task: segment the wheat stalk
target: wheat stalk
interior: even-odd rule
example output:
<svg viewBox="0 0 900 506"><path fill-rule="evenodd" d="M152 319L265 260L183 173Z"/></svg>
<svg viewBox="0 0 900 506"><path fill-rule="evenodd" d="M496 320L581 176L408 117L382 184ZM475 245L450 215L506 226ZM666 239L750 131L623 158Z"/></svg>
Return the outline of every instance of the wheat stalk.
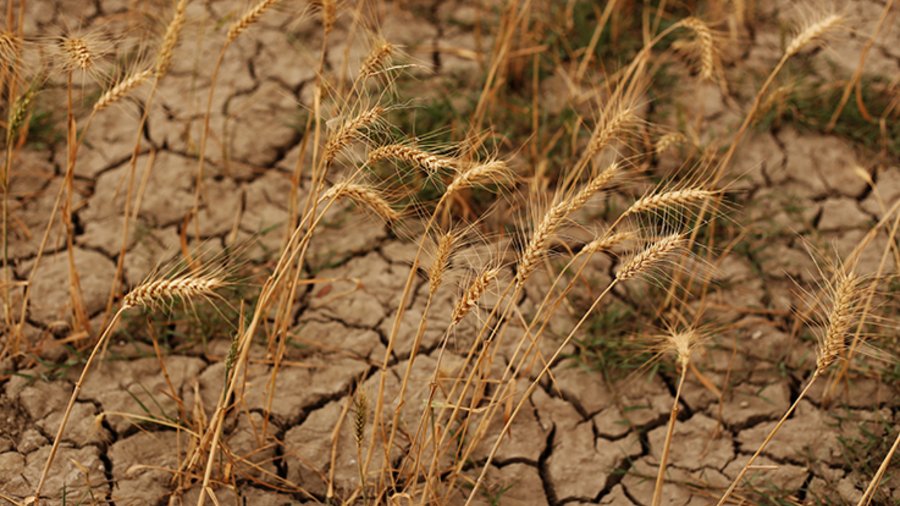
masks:
<svg viewBox="0 0 900 506"><path fill-rule="evenodd" d="M474 279L458 301L451 314L451 326L455 326L476 306L478 301L483 295L492 282L496 279L500 271L498 268L492 268L483 272Z"/></svg>
<svg viewBox="0 0 900 506"><path fill-rule="evenodd" d="M226 285L225 281L217 276L207 276L184 275L166 279L160 279L146 282L136 287L123 298L123 308L141 307L156 308L161 306L168 305L179 299L183 300L200 297L209 297L215 294L216 290Z"/></svg>
<svg viewBox="0 0 900 506"><path fill-rule="evenodd" d="M831 14L809 24L806 28L801 31L792 39L785 52L785 56L789 57L797 53L809 44L821 38L828 32L836 28L841 22L843 18L837 14Z"/></svg>
<svg viewBox="0 0 900 506"><path fill-rule="evenodd" d="M606 251L611 249L620 243L632 238L635 234L629 231L627 232L620 232L609 235L605 234L588 243L582 248L582 252L586 254L593 254L602 251Z"/></svg>
<svg viewBox="0 0 900 506"><path fill-rule="evenodd" d="M607 116L597 126L588 144L586 156L589 158L597 154L614 139L621 135L624 131L636 122L637 118L634 114L632 107L628 107L623 104L619 104L611 115Z"/></svg>
<svg viewBox="0 0 900 506"><path fill-rule="evenodd" d="M432 173L453 165L454 161L446 158L440 157L415 147L399 144L393 144L377 148L369 153L368 160L370 164L385 159L396 159L412 163Z"/></svg>
<svg viewBox="0 0 900 506"><path fill-rule="evenodd" d="M95 59L85 39L76 37L64 38L60 41L60 45L67 59L66 68L73 69L79 68L86 71L93 67Z"/></svg>
<svg viewBox="0 0 900 506"><path fill-rule="evenodd" d="M693 329L676 330L672 327L665 337L668 344L676 353L681 372L671 410L666 434L661 455L657 478L652 499L651 506L660 506L662 499L662 494L666 467L679 409L679 403L687 372L692 347L696 343L698 335Z"/></svg>
<svg viewBox="0 0 900 506"><path fill-rule="evenodd" d="M447 268L455 240L455 235L451 233L447 233L442 235L438 241L433 261L429 270L429 294L433 296L441 284L445 270Z"/></svg>
<svg viewBox="0 0 900 506"><path fill-rule="evenodd" d="M177 45L181 32L185 22L185 13L188 0L180 0L176 6L174 15L168 26L158 53L155 68L155 73L156 79L161 79L167 72L170 66L175 46Z"/></svg>
<svg viewBox="0 0 900 506"><path fill-rule="evenodd" d="M689 206L706 200L718 194L714 191L695 188L682 189L646 195L636 201L623 213L623 217L630 215L667 208Z"/></svg>
<svg viewBox="0 0 900 506"><path fill-rule="evenodd" d="M94 105L93 110L95 113L122 99L139 86L151 76L153 71L148 69L135 72L118 83L103 94Z"/></svg>
<svg viewBox="0 0 900 506"><path fill-rule="evenodd" d="M387 221L397 221L400 217L400 213L394 209L386 199L375 190L370 187L358 184L344 182L334 186L324 193L319 202L345 197L372 210L373 212Z"/></svg>
<svg viewBox="0 0 900 506"><path fill-rule="evenodd" d="M685 246L685 240L683 235L678 233L668 235L650 245L622 265L616 274L616 278L623 281L644 273L653 268L668 257L681 249Z"/></svg>
<svg viewBox="0 0 900 506"><path fill-rule="evenodd" d="M683 143L685 141L685 137L683 134L676 132L666 134L659 138L655 145L655 151L657 154L661 154L674 145Z"/></svg>
<svg viewBox="0 0 900 506"><path fill-rule="evenodd" d="M689 17L680 22L683 26L693 31L696 36L700 46L700 62L701 64L700 77L706 80L712 80L714 76L715 54L714 38L712 32L704 22L697 18L693 17Z"/></svg>
<svg viewBox="0 0 900 506"><path fill-rule="evenodd" d="M618 164L613 163L605 170L591 180L577 193L569 199L560 201L549 209L535 229L524 250L517 267L516 280L517 285L521 286L534 270L543 256L546 252L551 237L571 213L580 208L594 195L609 184L619 171Z"/></svg>
<svg viewBox="0 0 900 506"><path fill-rule="evenodd" d="M449 196L462 189L489 182L499 182L508 179L510 175L508 166L504 161L498 160L492 160L472 166L466 170L459 173L448 186L446 191L445 196Z"/></svg>
<svg viewBox="0 0 900 506"><path fill-rule="evenodd" d="M19 48L22 40L13 33L3 30L5 31L0 31L0 63L3 67L12 68L17 56Z"/></svg>
<svg viewBox="0 0 900 506"><path fill-rule="evenodd" d="M859 307L860 278L854 273L841 271L838 275L833 288L832 307L828 317L828 324L824 335L820 342L817 358L817 373L822 373L838 358L845 348L847 334L853 324L857 319Z"/></svg>
<svg viewBox="0 0 900 506"><path fill-rule="evenodd" d="M278 1L276 0L262 0L251 8L239 19L230 26L227 33L227 43L231 43L243 32L252 25L257 22L264 13Z"/></svg>
<svg viewBox="0 0 900 506"><path fill-rule="evenodd" d="M347 120L331 135L326 143L324 150L324 160L329 163L358 136L362 130L371 126L376 123L385 110L379 106L375 106Z"/></svg>
<svg viewBox="0 0 900 506"><path fill-rule="evenodd" d="M359 75L363 80L374 75L382 69L393 54L396 48L391 44L383 40L369 53L361 65Z"/></svg>

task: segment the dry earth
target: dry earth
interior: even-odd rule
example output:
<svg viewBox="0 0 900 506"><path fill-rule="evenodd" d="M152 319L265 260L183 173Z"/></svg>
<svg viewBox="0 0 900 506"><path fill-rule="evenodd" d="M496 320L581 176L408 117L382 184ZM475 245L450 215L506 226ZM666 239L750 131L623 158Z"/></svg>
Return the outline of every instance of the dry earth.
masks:
<svg viewBox="0 0 900 506"><path fill-rule="evenodd" d="M754 129L737 154L732 172L737 204L731 219L752 231L751 247L733 254L717 269L716 317L734 328L698 353L697 363L704 376L723 389L722 402L691 373L688 379L670 459L666 505L709 505L797 394L815 359L812 343L791 336L790 308L796 305L793 281L808 282L817 276L806 242L846 253L900 195L900 165L842 137L803 130L788 123ZM229 420L223 439L243 459L230 472L240 477L240 504L270 505L312 501L289 487L296 483L320 500L328 493L331 432L352 399L352 386L362 378L371 392L413 246L388 227L349 208L336 211L313 245L309 268L333 282L309 288L298 301L291 341L271 405L265 401L265 386L272 372L264 349L255 350L240 415ZM166 328L165 377L149 343L144 316L130 315L103 364L88 377L45 492L73 503L160 504L195 501L197 486L173 498L172 470L183 459L187 436L121 415L201 417L215 406L229 344L227 329L201 343L189 320ZM649 504L675 382L670 370L610 384L584 360L569 358L553 367L554 381L535 392L489 472L487 492L501 504ZM308 105L316 53L303 44L320 36L316 23L269 15L230 51L213 106L214 131L201 232L213 245L252 239L251 257L261 262L278 249L288 211L289 176L300 145L297 102ZM826 403L822 383L790 419L747 482L764 504L855 504L900 422L900 391L895 376L855 375ZM209 35L216 22L244 9L244 1L193 2L189 5L189 29L148 121L138 173L150 170L151 152L155 156L124 269L128 285L139 283L154 264L177 251L179 224L192 205L196 147L210 61L219 39ZM58 342L67 336L70 308L64 236L59 229L34 285L27 335L41 351L44 364L22 369L23 361L7 360L1 367L10 376L0 384L0 494L20 499L31 494L80 364ZM99 328L120 242L122 191L138 113L133 103L107 110L94 124L77 164L76 261L93 330ZM713 85L676 86L673 99L648 110L648 119L670 125L679 120L710 139L734 131L743 116L739 110L779 56L791 2L759 2L761 21L725 59L730 94ZM392 13L383 20L383 34L430 68L420 76L423 88L444 90L482 68L466 55L489 46L470 29L479 12L467 2L435 2ZM12 175L15 277L26 277L64 169L64 141L27 147L19 154ZM108 26L130 22L123 13L135 3L122 0L28 2L27 33L51 33L61 25ZM857 31L816 56L812 67L826 79L849 77L885 2L860 0L847 7ZM895 80L900 70L900 36L895 17L893 29L880 37L869 56L865 72ZM357 486L355 452L348 423L342 426L333 480L339 494ZM430 380L441 333L432 332L413 370L412 406ZM406 331L395 349L388 391L395 390L411 345ZM878 499L884 504L900 504L900 473L890 469ZM548 78L548 108L576 92ZM448 314L459 287L449 285L433 314ZM625 289L614 294L621 307L640 309L637 294ZM407 318L414 325L423 302L421 285ZM678 148L661 155L660 167L679 165ZM553 325L562 333L575 318L563 311ZM344 53L339 25L328 58ZM238 504L233 490L218 488L221 504ZM862 268L873 271L881 250L875 247ZM611 260L603 260L591 276L607 277ZM352 45L350 55L358 60L366 49ZM856 168L874 181L873 191Z"/></svg>

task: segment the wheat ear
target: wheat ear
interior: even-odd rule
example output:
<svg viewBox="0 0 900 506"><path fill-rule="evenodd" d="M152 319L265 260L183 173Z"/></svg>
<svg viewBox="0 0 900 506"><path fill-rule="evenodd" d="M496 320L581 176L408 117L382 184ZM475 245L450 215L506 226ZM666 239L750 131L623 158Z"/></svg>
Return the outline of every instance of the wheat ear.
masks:
<svg viewBox="0 0 900 506"><path fill-rule="evenodd" d="M676 132L666 134L659 138L655 145L655 152L659 155L675 145L683 143L685 141L685 137L683 134Z"/></svg>
<svg viewBox="0 0 900 506"><path fill-rule="evenodd" d="M415 147L399 144L393 144L374 149L369 153L368 160L371 163L385 159L395 159L408 162L428 171L433 173L447 167L452 167L454 163L453 160L441 157L430 153Z"/></svg>
<svg viewBox="0 0 900 506"><path fill-rule="evenodd" d="M609 235L605 234L586 244L582 249L582 253L589 254L593 254L602 251L607 251L619 244L635 236L633 232L628 231L624 232L620 232Z"/></svg>
<svg viewBox="0 0 900 506"><path fill-rule="evenodd" d="M491 268L478 275L471 283L458 301L451 314L451 326L455 326L476 306L478 301L484 294L492 282L496 279L499 274L500 270L496 268Z"/></svg>
<svg viewBox="0 0 900 506"><path fill-rule="evenodd" d="M509 179L510 175L509 169L506 163L500 160L492 160L472 166L466 170L459 173L448 186L444 196L449 196L465 188L489 182L501 182Z"/></svg>
<svg viewBox="0 0 900 506"><path fill-rule="evenodd" d="M188 0L178 0L173 17L168 26L158 53L155 68L155 76L157 80L162 78L167 72L170 66L175 46L177 45L181 32L185 22L185 13Z"/></svg>
<svg viewBox="0 0 900 506"><path fill-rule="evenodd" d="M252 25L257 22L264 13L278 1L276 0L262 0L251 8L239 19L230 25L227 35L227 42L230 44L243 32Z"/></svg>
<svg viewBox="0 0 900 506"><path fill-rule="evenodd" d="M381 194L372 188L367 186L345 182L337 184L323 194L320 200L322 202L332 199L345 197L355 202L368 208L376 214L387 221L395 221L399 219L400 215Z"/></svg>
<svg viewBox="0 0 900 506"><path fill-rule="evenodd" d="M65 410L34 493L35 500L40 499L40 494L56 454L69 418L84 381L98 352L105 344L123 313L130 308L142 306L154 309L172 302L178 298L184 299L215 296L215 290L225 285L225 281L214 274L206 276L179 276L172 278L144 282L124 297L122 306L114 315L99 338L87 360L76 383Z"/></svg>
<svg viewBox="0 0 900 506"><path fill-rule="evenodd" d="M329 138L325 145L323 158L326 162L330 162L334 160L340 152L344 149L355 139L359 136L362 130L375 124L383 114L384 110L381 106L375 106L343 122L340 126Z"/></svg>
<svg viewBox="0 0 900 506"><path fill-rule="evenodd" d="M361 65L359 75L364 79L371 77L380 71L390 59L396 48L391 44L385 41L381 41L367 56Z"/></svg>
<svg viewBox="0 0 900 506"><path fill-rule="evenodd" d="M177 300L185 300L200 297L209 297L214 295L216 290L227 284L222 278L215 276L202 276L185 275L166 279L160 279L143 283L132 290L123 298L123 308L146 307L154 309L171 304Z"/></svg>
<svg viewBox="0 0 900 506"><path fill-rule="evenodd" d="M832 307L828 317L828 323L825 334L821 340L817 356L817 371L820 375L838 358L845 348L847 335L851 327L858 317L860 288L860 278L852 272L840 272L833 289Z"/></svg>
<svg viewBox="0 0 900 506"><path fill-rule="evenodd" d="M87 43L84 39L76 37L65 38L60 41L60 45L67 59L65 67L71 69L80 69L86 71L93 67L95 60L94 56L90 50Z"/></svg>
<svg viewBox="0 0 900 506"><path fill-rule="evenodd" d="M689 17L680 22L683 26L693 31L699 42L700 48L700 62L701 66L700 73L701 78L707 80L712 80L714 76L715 54L714 38L711 30L704 22L697 18L693 17Z"/></svg>
<svg viewBox="0 0 900 506"><path fill-rule="evenodd" d="M0 31L0 64L6 68L12 68L18 53L18 49L21 44L21 39L13 33L3 30L5 31Z"/></svg>
<svg viewBox="0 0 900 506"><path fill-rule="evenodd" d="M595 155L626 130L638 121L632 107L620 103L611 114L605 117L596 127L588 144L586 156L591 157Z"/></svg>
<svg viewBox="0 0 900 506"><path fill-rule="evenodd" d="M636 201L623 213L623 217L625 216L677 207L687 207L704 201L718 194L718 192L696 188L688 188L658 193L652 193L644 196Z"/></svg>
<svg viewBox="0 0 900 506"><path fill-rule="evenodd" d="M104 93L94 105L93 111L97 112L117 102L126 96L142 84L152 75L153 71L148 69L134 72Z"/></svg>
<svg viewBox="0 0 900 506"><path fill-rule="evenodd" d="M772 429L751 457L747 461L718 502L716 506L723 506L739 484L756 459L765 449L805 396L815 382L838 357L845 347L847 334L854 322L858 319L861 306L859 302L862 298L860 293L861 279L853 272L842 267L831 282L832 305L828 315L828 325L824 336L819 345L816 368L792 404Z"/></svg>
<svg viewBox="0 0 900 506"><path fill-rule="evenodd" d="M616 279L624 281L646 272L652 269L674 253L684 248L686 242L684 236L676 233L666 236L650 245L622 265L619 269L616 275Z"/></svg>
<svg viewBox="0 0 900 506"><path fill-rule="evenodd" d="M589 182L576 194L570 198L559 202L551 207L544 215L540 222L535 228L524 250L517 267L516 280L517 285L521 286L535 269L547 250L550 239L569 215L576 210L580 208L595 194L608 185L618 172L618 165L614 163Z"/></svg>
<svg viewBox="0 0 900 506"><path fill-rule="evenodd" d="M834 29L840 24L843 19L839 14L831 14L809 24L806 28L801 31L792 39L785 52L786 57L793 56L809 44L822 38L828 32Z"/></svg>
<svg viewBox="0 0 900 506"><path fill-rule="evenodd" d="M429 270L429 293L432 297L441 284L443 277L448 265L456 237L453 233L448 233L442 235L438 241L433 261Z"/></svg>

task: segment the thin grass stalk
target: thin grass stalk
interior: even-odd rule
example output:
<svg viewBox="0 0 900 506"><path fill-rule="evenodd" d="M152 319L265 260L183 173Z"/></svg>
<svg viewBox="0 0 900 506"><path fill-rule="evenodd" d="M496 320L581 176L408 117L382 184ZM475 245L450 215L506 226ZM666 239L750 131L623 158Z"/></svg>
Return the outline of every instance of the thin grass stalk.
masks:
<svg viewBox="0 0 900 506"><path fill-rule="evenodd" d="M899 432L893 444L866 489L863 495L858 502L856 506L868 506L874 497L874 494L886 471L894 454L897 452L898 446L900 446L900 434Z"/></svg>
<svg viewBox="0 0 900 506"><path fill-rule="evenodd" d="M425 242L435 223L440 208L449 194L445 192L438 202L422 233L422 238L419 242L416 254L413 259L400 299L395 317L388 338L384 359L382 363L377 394L373 414L371 442L367 451L363 471L367 473L373 457L375 448L378 443L379 429L382 422L382 415L384 404L384 393L386 385L388 366L396 339L406 307L406 302L411 292L417 273L418 266L421 259L421 255L424 250ZM385 459L389 465L390 448L385 448ZM379 487L383 484L383 472L379 481Z"/></svg>
<svg viewBox="0 0 900 506"><path fill-rule="evenodd" d="M534 381L532 381L511 413L507 421L499 432L500 436L495 442L484 464L481 472L473 485L465 504L467 506L471 504L478 491L503 440L502 435L508 433L512 423L522 408L527 402L542 378L549 370L551 366L574 337L576 333L604 298L619 282L619 278L614 278L607 286L595 299L590 307L579 320L538 374Z"/></svg>
<svg viewBox="0 0 900 506"><path fill-rule="evenodd" d="M663 448L660 460L659 468L652 499L652 506L660 506L662 499L662 494L665 478L665 473L672 440L679 410L679 406L680 398L688 369L686 362L681 368L681 372L671 412Z"/></svg>
<svg viewBox="0 0 900 506"><path fill-rule="evenodd" d="M513 295L507 301L507 305L502 312L499 320L503 323L492 330L489 340L493 343L495 352L499 349L507 328L508 316L513 303L519 296L521 285L517 285ZM536 340L532 342L513 372L514 363L524 344L524 338L518 344L508 364L500 381L503 386L511 373L515 377L524 365L526 358L532 351L536 344ZM590 261L590 255L582 264L562 293L553 304L541 327L535 335L535 339L540 335L549 323L549 318L556 310ZM526 335L530 334L531 330L538 321L551 297L554 288L574 259L557 276L538 308L537 312L525 331ZM459 411L465 396L474 378L474 372L467 377L449 418L443 426L448 427L453 423ZM505 385L496 391L485 415L477 431L481 432L486 429L496 409L495 400L505 393ZM437 452L435 452L429 474L425 481L425 492L422 497L423 502L427 496L430 479L436 469L437 461ZM459 377L454 383L447 396L452 402L453 396L461 381ZM608 229L606 235L618 225L625 218L623 213ZM486 356L483 354L479 356L473 371L477 371ZM437 447L442 447L450 431L445 431ZM464 370L472 360L473 348L464 362ZM508 290L513 286L512 282L501 296L501 301L506 297ZM494 316L495 308L489 316L488 321ZM476 445L474 441L469 448L474 449ZM481 333L475 340L480 341ZM589 251L591 256L596 251ZM459 462L465 462L463 457ZM487 329L482 328L482 333Z"/></svg>
<svg viewBox="0 0 900 506"><path fill-rule="evenodd" d="M209 455L206 462L201 490L197 505L204 506L215 457L215 451L220 438L226 410L225 400L231 398L236 388L236 378L240 377L249 357L250 343L263 317L265 310L278 292L278 288L288 273L289 267L297 261L299 256L305 252L315 228L323 218L328 209L327 205L320 214L315 215L315 208L310 209L295 229L273 271L262 288L257 306L247 327L241 330L238 340L238 356L235 360L235 368L219 400L209 429L199 443L192 456L188 459L183 467L190 468L197 462L206 440L209 440ZM308 220L310 225L305 226Z"/></svg>
<svg viewBox="0 0 900 506"><path fill-rule="evenodd" d="M373 418L372 442L366 454L366 461L364 469L367 473L374 454L374 449L379 437L379 426L382 422L382 415L387 374L387 369L396 338L406 309L406 302L412 289L426 241L437 219L442 208L449 199L457 190L469 185L473 182L472 172L485 173L492 173L498 170L494 165L503 163L498 161L478 165L458 175L450 185L438 201L432 214L426 224L403 289L389 336L381 369L379 384ZM390 448L385 448L385 470L389 465ZM380 473L379 488L383 485L384 473Z"/></svg>
<svg viewBox="0 0 900 506"><path fill-rule="evenodd" d="M797 398L769 433L753 455L748 460L717 503L717 506L723 506L739 485L745 475L755 461L768 445L805 396L812 385L819 376L819 371L815 370L804 388L800 393Z"/></svg>
<svg viewBox="0 0 900 506"><path fill-rule="evenodd" d="M77 132L72 99L72 71L67 73L67 108L66 147L67 169L65 177L66 198L63 207L63 216L66 233L66 250L68 265L68 271L70 295L74 317L77 326L86 331L90 331L87 313L84 306L79 277L75 263L74 254L74 225L72 221L72 205L75 159L77 151Z"/></svg>
<svg viewBox="0 0 900 506"><path fill-rule="evenodd" d="M457 462L465 462L481 440L499 406L497 400L505 396L509 378L519 377L522 370L531 354L536 348L538 340L550 322L550 320L589 263L590 257L595 251L590 251L588 256L574 274L572 279L552 303L549 309L545 310L549 302L554 289L575 259L573 258L557 276L538 308L535 315L525 328L523 335L509 360L506 368L499 382L503 386L497 389L488 405L485 415L477 428L467 451L459 458ZM493 337L492 342L501 340L507 327L505 320L498 333L498 337ZM525 336L531 336L529 346L520 357L520 353L526 340ZM456 403L461 404L466 392L464 388ZM534 334L532 330L543 317L540 328ZM494 354L500 347L494 346ZM455 476L450 479L455 480Z"/></svg>
<svg viewBox="0 0 900 506"><path fill-rule="evenodd" d="M39 501L41 492L48 476L50 469L59 447L65 429L77 398L81 390L84 381L100 349L107 340L119 319L127 307L124 306L115 313L113 317L107 325L94 347L86 362L76 383L68 402L52 444L50 451L46 460L36 487L34 493L35 505Z"/></svg>

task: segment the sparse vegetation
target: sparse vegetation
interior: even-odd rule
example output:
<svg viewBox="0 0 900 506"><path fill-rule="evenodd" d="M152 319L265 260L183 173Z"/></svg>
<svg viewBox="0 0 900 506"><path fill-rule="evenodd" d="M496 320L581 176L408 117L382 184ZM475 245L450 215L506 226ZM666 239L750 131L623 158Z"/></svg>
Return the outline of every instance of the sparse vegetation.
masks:
<svg viewBox="0 0 900 506"><path fill-rule="evenodd" d="M815 53L856 21L815 5L787 32L766 13L738 2L543 2L336 0L173 1L79 14L53 4L54 22L110 23L110 27L32 34L25 29L51 30L30 1L10 2L0 42L3 144L0 429L16 424L0 442L0 500L15 504L264 504L271 502L384 505L565 504L813 504L820 500L888 505L900 492L890 464L898 445L897 274L900 270L897 80L856 71L840 84L817 73ZM793 136L838 135L858 167L797 159L777 134L789 126ZM769 209L742 211L764 192ZM891 0L875 23L890 20Z"/></svg>

